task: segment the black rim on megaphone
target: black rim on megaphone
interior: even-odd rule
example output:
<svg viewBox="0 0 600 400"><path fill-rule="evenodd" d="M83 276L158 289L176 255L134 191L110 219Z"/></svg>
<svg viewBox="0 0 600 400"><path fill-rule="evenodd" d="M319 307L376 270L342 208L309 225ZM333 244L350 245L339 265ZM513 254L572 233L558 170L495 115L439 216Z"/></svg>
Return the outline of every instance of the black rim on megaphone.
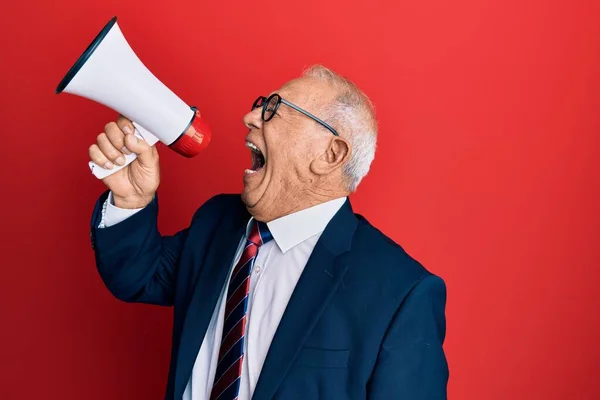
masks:
<svg viewBox="0 0 600 400"><path fill-rule="evenodd" d="M73 65L58 85L56 89L56 95L62 92L85 63L94 52L98 46L110 31L113 26L117 21L117 17L115 15L104 27L83 53Z"/></svg>

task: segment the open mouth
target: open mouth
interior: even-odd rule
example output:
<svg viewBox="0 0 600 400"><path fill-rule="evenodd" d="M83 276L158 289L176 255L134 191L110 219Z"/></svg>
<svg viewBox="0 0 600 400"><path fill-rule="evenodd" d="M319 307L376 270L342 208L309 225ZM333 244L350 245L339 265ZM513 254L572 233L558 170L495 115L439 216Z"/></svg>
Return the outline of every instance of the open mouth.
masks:
<svg viewBox="0 0 600 400"><path fill-rule="evenodd" d="M251 174L255 173L265 166L266 162L265 157L259 148L254 144L246 140L246 146L251 150L252 160L252 165L250 169L245 170L246 174Z"/></svg>

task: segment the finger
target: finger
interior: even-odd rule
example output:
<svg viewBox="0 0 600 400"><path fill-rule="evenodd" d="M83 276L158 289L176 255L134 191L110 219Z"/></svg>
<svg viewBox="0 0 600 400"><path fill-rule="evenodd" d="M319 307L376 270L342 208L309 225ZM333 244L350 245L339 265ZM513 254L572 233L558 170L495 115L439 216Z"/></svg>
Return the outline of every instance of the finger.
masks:
<svg viewBox="0 0 600 400"><path fill-rule="evenodd" d="M124 140L124 136L129 134L134 133L135 128L130 120L125 117L122 115L120 115L117 120L117 124L121 130L124 134L123 138ZM126 147L124 142L123 141L123 146L121 150L126 154L131 154L131 153L127 147ZM116 147L119 148L121 147Z"/></svg>
<svg viewBox="0 0 600 400"><path fill-rule="evenodd" d="M105 132L108 138L112 145L122 153L129 154L123 150L126 149L124 140L125 134L121 129L115 122L110 122L105 127Z"/></svg>
<svg viewBox="0 0 600 400"><path fill-rule="evenodd" d="M100 149L97 144L94 144L89 147L89 156L92 161L98 165L103 167L107 169L112 169L115 165L110 161L108 159Z"/></svg>
<svg viewBox="0 0 600 400"><path fill-rule="evenodd" d="M156 164L157 155L152 146L151 146L144 140L138 137L134 134L130 134L125 136L125 144L127 148L138 155L137 159L139 163L143 166L148 167L152 167Z"/></svg>
<svg viewBox="0 0 600 400"><path fill-rule="evenodd" d="M97 138L97 142L98 146L107 159L118 165L125 165L125 158L123 154L113 146L106 133L101 133Z"/></svg>

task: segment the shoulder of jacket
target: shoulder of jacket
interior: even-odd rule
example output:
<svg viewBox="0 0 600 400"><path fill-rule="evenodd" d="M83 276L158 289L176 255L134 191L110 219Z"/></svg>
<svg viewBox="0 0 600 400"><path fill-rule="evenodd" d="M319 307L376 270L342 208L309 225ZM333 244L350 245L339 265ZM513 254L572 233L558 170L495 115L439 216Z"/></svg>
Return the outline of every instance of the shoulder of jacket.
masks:
<svg viewBox="0 0 600 400"><path fill-rule="evenodd" d="M375 270L379 269L383 276L391 279L396 275L405 279L409 277L416 282L426 277L434 275L428 268L406 251L404 247L373 225L362 216L358 216L359 222L355 239L358 240L359 247L366 258L370 259L369 266Z"/></svg>
<svg viewBox="0 0 600 400"><path fill-rule="evenodd" d="M213 196L201 205L194 214L193 221L203 216L219 217L221 215L237 212L245 210L245 206L241 199L240 194L221 193Z"/></svg>

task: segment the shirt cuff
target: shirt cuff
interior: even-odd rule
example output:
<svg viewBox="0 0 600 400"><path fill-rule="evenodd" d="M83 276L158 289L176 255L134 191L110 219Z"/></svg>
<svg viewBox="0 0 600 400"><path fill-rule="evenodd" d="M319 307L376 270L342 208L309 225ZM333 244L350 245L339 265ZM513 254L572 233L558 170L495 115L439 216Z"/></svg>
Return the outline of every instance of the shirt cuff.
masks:
<svg viewBox="0 0 600 400"><path fill-rule="evenodd" d="M128 209L123 209L115 206L114 203L112 192L109 192L109 194L103 205L102 212L102 218L99 225L99 228L109 227L115 225L142 210L144 208Z"/></svg>

